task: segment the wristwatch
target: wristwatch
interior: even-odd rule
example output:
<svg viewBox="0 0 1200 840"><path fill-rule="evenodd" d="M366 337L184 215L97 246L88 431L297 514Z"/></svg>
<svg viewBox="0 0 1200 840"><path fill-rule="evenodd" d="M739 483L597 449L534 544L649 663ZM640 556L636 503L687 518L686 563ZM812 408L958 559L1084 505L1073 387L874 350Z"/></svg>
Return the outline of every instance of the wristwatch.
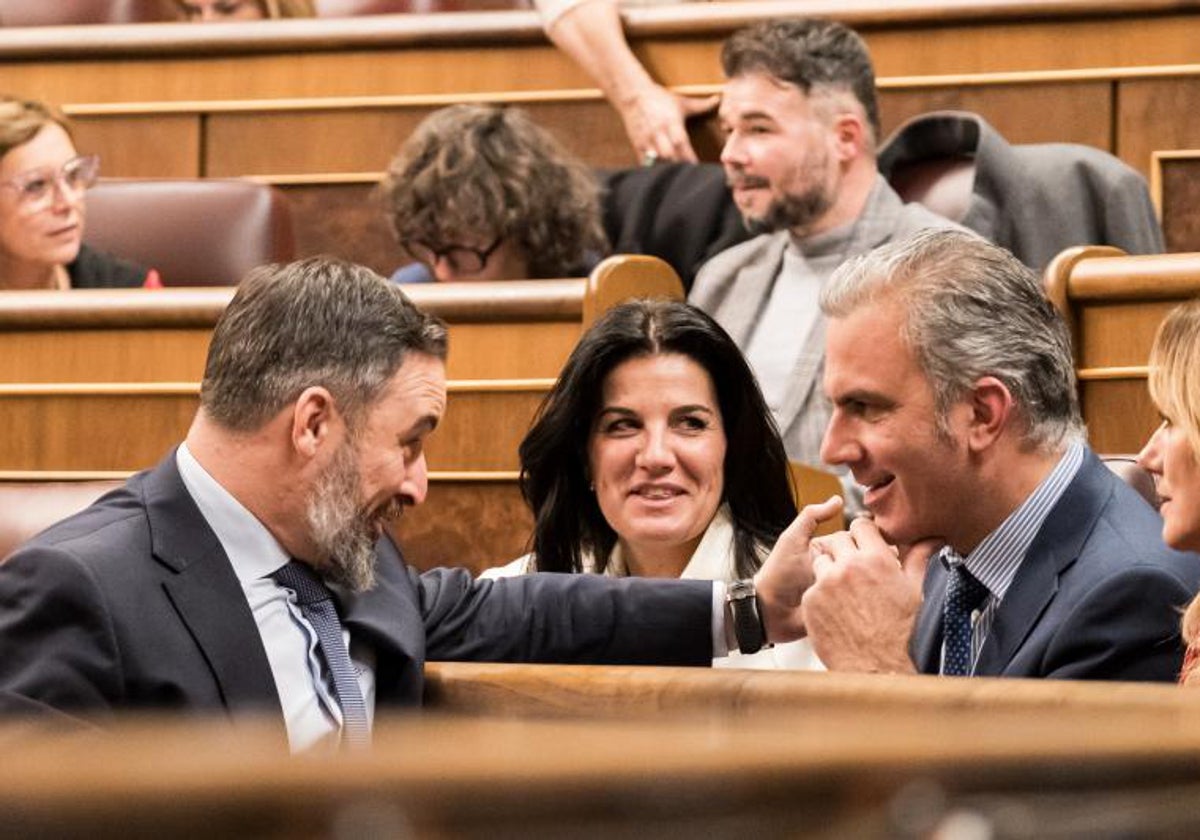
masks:
<svg viewBox="0 0 1200 840"><path fill-rule="evenodd" d="M737 580L727 586L726 601L739 651L743 654L753 654L766 647L770 647L762 620L755 586L752 579Z"/></svg>

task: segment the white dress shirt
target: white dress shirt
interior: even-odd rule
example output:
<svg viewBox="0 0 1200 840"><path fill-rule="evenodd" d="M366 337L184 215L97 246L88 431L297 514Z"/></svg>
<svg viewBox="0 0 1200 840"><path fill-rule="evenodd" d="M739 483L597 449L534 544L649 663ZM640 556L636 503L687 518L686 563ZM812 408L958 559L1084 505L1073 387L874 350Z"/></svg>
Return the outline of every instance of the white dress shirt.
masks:
<svg viewBox="0 0 1200 840"><path fill-rule="evenodd" d="M320 657L316 632L302 614L292 592L269 576L290 561L290 556L264 525L210 475L183 444L177 449L176 462L185 486L219 540L242 587L262 640L282 707L291 750L298 753L323 743L336 744L339 738L342 717L330 677ZM369 717L373 719L375 686L373 653L363 645L351 644L348 631L344 631Z"/></svg>

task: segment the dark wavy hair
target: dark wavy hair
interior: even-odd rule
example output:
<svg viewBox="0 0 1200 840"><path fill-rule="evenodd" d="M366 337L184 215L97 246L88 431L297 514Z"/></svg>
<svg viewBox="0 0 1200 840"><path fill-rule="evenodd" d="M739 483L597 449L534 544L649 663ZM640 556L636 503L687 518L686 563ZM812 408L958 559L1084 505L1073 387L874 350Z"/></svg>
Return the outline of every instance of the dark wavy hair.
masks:
<svg viewBox="0 0 1200 840"><path fill-rule="evenodd" d="M513 242L526 257L531 279L577 276L590 260L605 254L609 248L601 223L598 183L588 168L571 156L553 136L535 124L523 109L488 105L455 105L435 111L420 124L391 163L380 190L399 243L421 242L436 249L460 241L468 231L482 241L503 237Z"/></svg>
<svg viewBox="0 0 1200 840"><path fill-rule="evenodd" d="M595 496L589 489L588 442L601 403L604 380L618 365L630 359L660 354L679 354L689 357L709 373L713 380L726 435L723 502L729 505L734 529L735 561L739 576L751 576L760 564L759 549L770 546L796 515L787 458L779 433L749 366L730 336L704 312L681 301L635 300L616 306L601 317L581 338L519 447L522 492L535 517L531 546L539 571L580 572L584 551L591 551L597 572L605 568L618 537L604 517Z"/></svg>

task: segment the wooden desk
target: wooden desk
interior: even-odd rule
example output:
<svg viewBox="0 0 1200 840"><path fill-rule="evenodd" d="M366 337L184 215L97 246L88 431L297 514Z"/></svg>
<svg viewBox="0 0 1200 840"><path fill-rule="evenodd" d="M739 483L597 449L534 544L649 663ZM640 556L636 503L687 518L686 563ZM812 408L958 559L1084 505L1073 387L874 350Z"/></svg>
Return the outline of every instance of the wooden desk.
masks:
<svg viewBox="0 0 1200 840"><path fill-rule="evenodd" d="M102 837L155 836L409 836L464 837L570 836L841 837L953 836L951 820L968 817L1004 837L1036 825L1038 837L1127 830L1140 836L1188 836L1198 828L1194 804L1200 781L1200 729L1191 693L1169 687L929 678L856 678L819 674L686 671L643 669L592 669L597 685L622 686L606 710L581 702L577 714L545 719L439 714L436 698L425 716L380 716L371 754L287 758L281 754L276 723L245 721L236 729L217 722L120 720L110 735L70 736L8 726L0 730L0 809L14 834ZM705 686L711 697L738 698L755 685L777 685L740 710L715 702L685 711L676 703L645 711L642 698L659 683L685 680ZM432 666L431 681L442 680L453 666ZM542 667L543 678L555 681L554 669Z"/></svg>

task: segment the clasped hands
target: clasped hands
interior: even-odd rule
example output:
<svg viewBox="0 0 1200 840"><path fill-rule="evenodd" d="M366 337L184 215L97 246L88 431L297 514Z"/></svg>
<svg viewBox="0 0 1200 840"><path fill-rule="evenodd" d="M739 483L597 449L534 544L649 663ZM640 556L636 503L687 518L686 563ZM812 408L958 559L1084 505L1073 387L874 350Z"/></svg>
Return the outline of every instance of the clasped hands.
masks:
<svg viewBox="0 0 1200 840"><path fill-rule="evenodd" d="M773 642L784 642L808 636L817 655L830 671L916 673L907 648L922 601L922 585L927 564L941 543L935 540L900 549L889 544L869 516L854 519L847 530L818 537L814 536L819 525L841 515L843 501L836 496L820 504L806 506L779 539L766 562L755 577L768 638Z"/></svg>

